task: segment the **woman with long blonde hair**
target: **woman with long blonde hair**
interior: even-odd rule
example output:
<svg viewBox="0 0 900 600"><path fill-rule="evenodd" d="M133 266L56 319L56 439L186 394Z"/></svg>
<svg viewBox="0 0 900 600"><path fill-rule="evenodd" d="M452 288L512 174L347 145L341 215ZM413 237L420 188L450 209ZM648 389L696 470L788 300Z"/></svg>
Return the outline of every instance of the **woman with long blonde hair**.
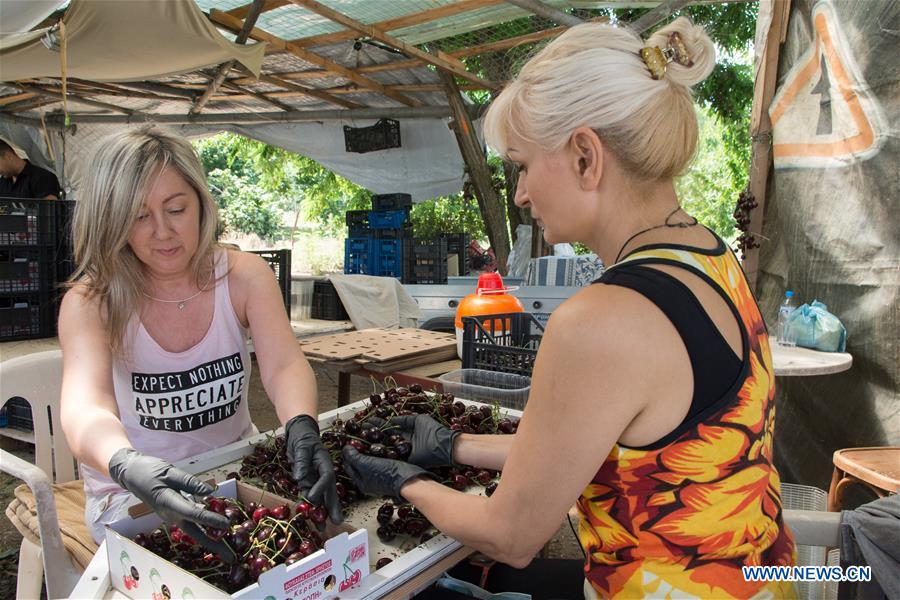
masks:
<svg viewBox="0 0 900 600"><path fill-rule="evenodd" d="M246 342L252 334L263 385L286 431L286 441L295 479L310 501L326 505L334 522L342 519L330 457L320 442L316 420L317 392L314 374L295 340L275 278L261 257L219 247L214 240L218 216L198 158L188 141L152 125L116 133L99 142L73 218L76 269L61 307L58 327L64 362L61 413L64 434L81 465L86 494L86 520L96 540L103 539L103 525L120 517L131 503L142 500L168 521L178 523L195 538L224 555L228 549L207 539L197 525L227 529L227 519L187 501L181 492L206 496L213 488L170 464L254 434L247 403L251 362Z"/></svg>

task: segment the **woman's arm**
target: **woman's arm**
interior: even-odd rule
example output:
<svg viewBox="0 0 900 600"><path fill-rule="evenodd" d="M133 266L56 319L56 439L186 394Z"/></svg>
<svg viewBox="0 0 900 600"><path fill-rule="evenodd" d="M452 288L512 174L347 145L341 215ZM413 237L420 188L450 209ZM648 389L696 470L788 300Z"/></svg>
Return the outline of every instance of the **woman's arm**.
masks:
<svg viewBox="0 0 900 600"><path fill-rule="evenodd" d="M229 282L234 307L238 308L238 315L250 329L264 388L277 413L280 422L284 424L293 417L303 413L317 419L317 389L315 376L294 335L286 313L281 293L271 270L262 258L249 253L229 252L229 261L232 266Z"/></svg>
<svg viewBox="0 0 900 600"><path fill-rule="evenodd" d="M59 339L63 354L63 374L60 415L63 431L77 460L107 475L110 457L119 449L130 448L131 444L119 419L112 378L112 357L97 298L87 300L82 287L75 287L66 294L61 305L58 326Z"/></svg>
<svg viewBox="0 0 900 600"><path fill-rule="evenodd" d="M496 470L502 470L516 435L488 435L462 434L454 441L453 458L455 463Z"/></svg>
<svg viewBox="0 0 900 600"><path fill-rule="evenodd" d="M429 480L415 479L402 487L402 495L420 509L437 528L459 541L515 567L524 567L558 528L572 504L589 483L616 442L654 398L665 397L669 389L673 331L663 315L631 291L606 286L592 286L556 310L547 327L536 362L528 405L506 460L500 485L490 498L458 493Z"/></svg>

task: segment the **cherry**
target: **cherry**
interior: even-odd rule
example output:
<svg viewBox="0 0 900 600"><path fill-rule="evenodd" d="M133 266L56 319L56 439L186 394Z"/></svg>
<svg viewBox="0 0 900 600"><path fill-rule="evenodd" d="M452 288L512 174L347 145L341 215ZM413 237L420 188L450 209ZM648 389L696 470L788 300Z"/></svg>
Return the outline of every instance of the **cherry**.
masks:
<svg viewBox="0 0 900 600"><path fill-rule="evenodd" d="M270 513L272 517L278 520L287 520L291 517L291 512L290 507L285 504L281 504L271 509Z"/></svg>
<svg viewBox="0 0 900 600"><path fill-rule="evenodd" d="M327 516L327 512L324 506L316 506L310 511L310 515L309 517L312 522L316 524L322 524L326 522Z"/></svg>
<svg viewBox="0 0 900 600"><path fill-rule="evenodd" d="M301 554L305 557L317 551L316 544L310 539L305 539L300 543L298 548L297 553Z"/></svg>
<svg viewBox="0 0 900 600"><path fill-rule="evenodd" d="M247 567L246 567L240 563L233 563L227 576L227 583L234 588L240 589L244 587L249 583L248 581L249 573Z"/></svg>
<svg viewBox="0 0 900 600"><path fill-rule="evenodd" d="M485 486L489 484L492 480L492 476L490 472L486 470L479 470L475 476L475 480L480 484Z"/></svg>
<svg viewBox="0 0 900 600"><path fill-rule="evenodd" d="M413 393L414 394L418 394L422 393L423 389L421 385L417 383L414 383L409 386L409 391Z"/></svg>
<svg viewBox="0 0 900 600"><path fill-rule="evenodd" d="M254 522L258 523L266 517L270 516L270 510L265 507L260 507L253 511L252 515Z"/></svg>
<svg viewBox="0 0 900 600"><path fill-rule="evenodd" d="M372 405L377 407L381 404L383 399L381 395L379 394L374 393L369 396L369 400Z"/></svg>
<svg viewBox="0 0 900 600"><path fill-rule="evenodd" d="M261 574L271 569L274 565L269 558L262 556L258 556L249 562L249 574L254 580L258 579Z"/></svg>
<svg viewBox="0 0 900 600"><path fill-rule="evenodd" d="M384 557L379 559L378 559L376 563L376 570L378 570L384 567L392 562L391 558Z"/></svg>
<svg viewBox="0 0 900 600"><path fill-rule="evenodd" d="M396 532L393 527L389 524L384 524L377 528L376 532L379 538L383 542L389 542L395 538Z"/></svg>
<svg viewBox="0 0 900 600"><path fill-rule="evenodd" d="M207 506L210 511L220 514L225 514L225 502L221 498L213 497L208 497L206 501Z"/></svg>
<svg viewBox="0 0 900 600"><path fill-rule="evenodd" d="M291 554L285 559L285 564L290 565L303 559L306 555L298 551L296 551Z"/></svg>
<svg viewBox="0 0 900 600"><path fill-rule="evenodd" d="M303 518L307 518L312 507L312 505L305 501L300 501L295 507L295 512L298 516L302 516Z"/></svg>
<svg viewBox="0 0 900 600"><path fill-rule="evenodd" d="M485 493L488 497L492 496L496 489L498 484L495 480L487 485L485 489Z"/></svg>

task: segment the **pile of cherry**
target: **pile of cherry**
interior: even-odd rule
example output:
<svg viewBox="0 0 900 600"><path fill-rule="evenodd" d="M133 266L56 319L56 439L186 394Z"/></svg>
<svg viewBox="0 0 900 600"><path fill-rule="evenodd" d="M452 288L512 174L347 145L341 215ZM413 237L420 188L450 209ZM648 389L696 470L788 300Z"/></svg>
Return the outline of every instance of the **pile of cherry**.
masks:
<svg viewBox="0 0 900 600"><path fill-rule="evenodd" d="M343 446L350 445L363 454L397 460L407 460L411 451L411 444L388 422L393 416L427 414L452 429L475 434L513 434L518 426L518 421L502 417L497 407L467 405L455 399L453 395L425 392L418 383L408 387L390 387L381 394L373 393L364 407L347 419L335 419L330 428L321 433L322 442L330 452L335 468L338 494L344 507L350 507L362 497L350 476L345 472L341 452ZM299 498L299 491L291 476L291 466L286 454L284 438L272 438L260 444L243 460L239 473L231 475L287 498ZM461 491L472 485L485 486L489 495L496 486L497 471L462 466L431 469L441 482ZM372 417L377 417L378 426L373 423Z"/></svg>
<svg viewBox="0 0 900 600"><path fill-rule="evenodd" d="M238 559L232 564L227 564L214 554L207 551L177 526L164 524L149 534L138 534L133 540L139 545L227 592L233 593L257 581L261 574L280 564L292 564L317 551L324 544L321 536L310 523L325 523L325 512L317 510L306 502L299 502L293 510L286 503L269 509L250 501L245 505L236 499L208 497L203 502L209 510L225 515L231 523L229 531L206 529L208 537L224 541L235 553Z"/></svg>

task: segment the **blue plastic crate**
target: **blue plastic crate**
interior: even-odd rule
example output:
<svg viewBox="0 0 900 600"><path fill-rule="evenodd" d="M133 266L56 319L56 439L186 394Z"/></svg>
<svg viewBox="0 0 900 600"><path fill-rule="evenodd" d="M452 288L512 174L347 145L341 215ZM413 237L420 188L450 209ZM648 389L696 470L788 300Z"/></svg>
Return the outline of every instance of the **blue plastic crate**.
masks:
<svg viewBox="0 0 900 600"><path fill-rule="evenodd" d="M369 211L369 227L374 230L387 229L396 229L401 228L409 219L410 211L407 207L406 209L383 211Z"/></svg>
<svg viewBox="0 0 900 600"><path fill-rule="evenodd" d="M347 238L345 242L344 273L349 274L375 274L377 266L376 261L377 256L374 244L375 240L367 238Z"/></svg>
<svg viewBox="0 0 900 600"><path fill-rule="evenodd" d="M387 257L402 258L403 250L403 243L402 239L377 239L375 242L377 256L382 257Z"/></svg>
<svg viewBox="0 0 900 600"><path fill-rule="evenodd" d="M397 256L379 256L374 274L379 276L383 276L401 278L403 274L404 263L401 257Z"/></svg>

